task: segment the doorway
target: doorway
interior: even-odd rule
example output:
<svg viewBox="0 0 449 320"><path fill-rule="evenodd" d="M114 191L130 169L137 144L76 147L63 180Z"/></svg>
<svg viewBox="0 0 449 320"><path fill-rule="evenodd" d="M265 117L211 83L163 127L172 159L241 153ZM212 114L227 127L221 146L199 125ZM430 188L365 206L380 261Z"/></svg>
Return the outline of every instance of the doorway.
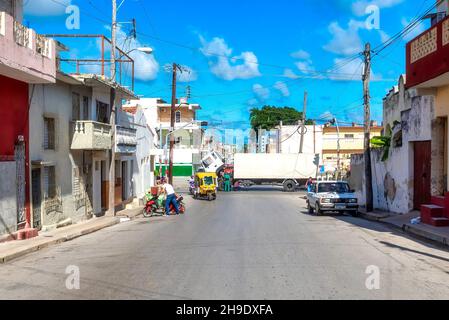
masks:
<svg viewBox="0 0 449 320"><path fill-rule="evenodd" d="M128 199L127 190L128 178L127 165L127 161L123 161L121 164L122 180L122 200L125 201Z"/></svg>
<svg viewBox="0 0 449 320"><path fill-rule="evenodd" d="M42 201L41 194L41 169L39 168L35 168L37 169L32 169L32 178L31 176L32 182L31 180L32 186L32 198L33 218L33 228L41 229L41 205Z"/></svg>
<svg viewBox="0 0 449 320"><path fill-rule="evenodd" d="M420 142L414 142L414 210L420 210L422 204L429 204L431 199L431 141L424 141Z"/></svg>

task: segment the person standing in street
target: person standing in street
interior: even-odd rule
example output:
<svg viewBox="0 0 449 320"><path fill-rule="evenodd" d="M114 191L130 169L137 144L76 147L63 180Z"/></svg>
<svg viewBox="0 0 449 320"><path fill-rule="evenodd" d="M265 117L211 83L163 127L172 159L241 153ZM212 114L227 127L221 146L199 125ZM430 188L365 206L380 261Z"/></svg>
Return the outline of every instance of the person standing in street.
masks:
<svg viewBox="0 0 449 320"><path fill-rule="evenodd" d="M166 215L169 216L170 214L170 204L172 204L175 209L177 215L179 215L179 209L177 201L177 199L175 191L172 185L165 181L163 187L166 197L165 207Z"/></svg>
<svg viewBox="0 0 449 320"><path fill-rule="evenodd" d="M309 177L308 181L307 179L306 187L308 192L310 192L310 188L313 183L313 178L311 177Z"/></svg>
<svg viewBox="0 0 449 320"><path fill-rule="evenodd" d="M231 177L229 173L225 173L224 176L224 191L227 192L231 192Z"/></svg>

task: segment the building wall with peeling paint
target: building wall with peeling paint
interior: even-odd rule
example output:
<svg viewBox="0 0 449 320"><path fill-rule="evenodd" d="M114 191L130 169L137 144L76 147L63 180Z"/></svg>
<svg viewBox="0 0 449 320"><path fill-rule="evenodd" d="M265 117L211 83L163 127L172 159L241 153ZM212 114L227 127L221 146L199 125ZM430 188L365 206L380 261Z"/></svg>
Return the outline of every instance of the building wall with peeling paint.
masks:
<svg viewBox="0 0 449 320"><path fill-rule="evenodd" d="M418 96L416 90L405 90L405 79L402 75L398 84L384 99L384 120L385 132L391 131L392 139L387 161L382 161L383 149L373 149L371 153L373 184L373 204L376 209L400 214L404 214L413 210L414 176L414 142L432 140L432 134L438 127L435 121L435 105L433 96ZM349 182L352 188L356 190L359 201L364 206L366 202L365 196L364 155L353 155L351 159L351 175ZM442 180L437 169L432 174L432 195L440 192ZM432 141L432 163L437 161L438 156L441 152L439 142Z"/></svg>

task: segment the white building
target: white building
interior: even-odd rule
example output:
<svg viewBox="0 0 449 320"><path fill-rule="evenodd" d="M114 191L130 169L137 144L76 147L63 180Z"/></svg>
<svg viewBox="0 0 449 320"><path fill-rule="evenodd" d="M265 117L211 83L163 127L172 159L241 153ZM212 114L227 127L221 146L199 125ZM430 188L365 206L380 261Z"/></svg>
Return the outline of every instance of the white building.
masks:
<svg viewBox="0 0 449 320"><path fill-rule="evenodd" d="M202 129L197 122L197 111L201 109L200 105L196 104L178 104L175 113L175 133L174 135L176 143L174 151L174 169L173 176L182 178L190 176L195 172L201 161L200 147L201 145ZM142 98L141 100L130 100L126 107L141 107L146 117L148 126L152 128L153 131L158 133L154 136L160 147L156 161L156 170L161 171L164 175L168 168L168 154L167 135L170 130L170 123L171 105L160 98Z"/></svg>
<svg viewBox="0 0 449 320"><path fill-rule="evenodd" d="M110 111L110 95L111 83L95 75L72 76L58 72L56 84L33 85L30 89L31 100L30 113L30 144L31 180L30 189L32 201L31 205L35 224L39 227L50 228L55 227L62 223L75 223L106 212L108 204L109 176L108 171L110 158L109 154L115 147L112 142L109 121ZM119 206L132 200L133 195L131 170L133 158L132 154L137 145L136 132L132 127L122 131L117 125L117 141L124 141L131 149L117 151L116 163L115 204ZM120 108L122 99L128 99L135 96L125 88L116 85L117 94L116 105Z"/></svg>

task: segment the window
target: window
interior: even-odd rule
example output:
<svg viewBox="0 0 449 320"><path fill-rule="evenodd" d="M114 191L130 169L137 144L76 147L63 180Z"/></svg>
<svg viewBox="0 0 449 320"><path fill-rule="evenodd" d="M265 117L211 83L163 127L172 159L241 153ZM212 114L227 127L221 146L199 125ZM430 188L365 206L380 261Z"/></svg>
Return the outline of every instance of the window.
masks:
<svg viewBox="0 0 449 320"><path fill-rule="evenodd" d="M180 123L181 121L181 111L176 111L175 116L175 121L176 123Z"/></svg>
<svg viewBox="0 0 449 320"><path fill-rule="evenodd" d="M85 96L83 98L83 120L88 120L90 119L89 108L89 98Z"/></svg>
<svg viewBox="0 0 449 320"><path fill-rule="evenodd" d="M100 122L105 123L109 123L108 114L109 105L101 102L99 101L96 102L97 110L97 121Z"/></svg>
<svg viewBox="0 0 449 320"><path fill-rule="evenodd" d="M354 134L345 134L345 139L354 139Z"/></svg>
<svg viewBox="0 0 449 320"><path fill-rule="evenodd" d="M45 150L55 150L55 119L46 117L44 117L44 142L43 146Z"/></svg>
<svg viewBox="0 0 449 320"><path fill-rule="evenodd" d="M346 183L320 183L318 186L318 193L339 193L337 194L345 193L349 193L350 191L349 185Z"/></svg>
<svg viewBox="0 0 449 320"><path fill-rule="evenodd" d="M81 119L80 114L80 98L79 94L75 93L72 93L72 121L76 121Z"/></svg>
<svg viewBox="0 0 449 320"><path fill-rule="evenodd" d="M56 196L56 183L55 170L55 166L46 166L48 167L44 167L44 186L45 198L48 199L54 199Z"/></svg>

